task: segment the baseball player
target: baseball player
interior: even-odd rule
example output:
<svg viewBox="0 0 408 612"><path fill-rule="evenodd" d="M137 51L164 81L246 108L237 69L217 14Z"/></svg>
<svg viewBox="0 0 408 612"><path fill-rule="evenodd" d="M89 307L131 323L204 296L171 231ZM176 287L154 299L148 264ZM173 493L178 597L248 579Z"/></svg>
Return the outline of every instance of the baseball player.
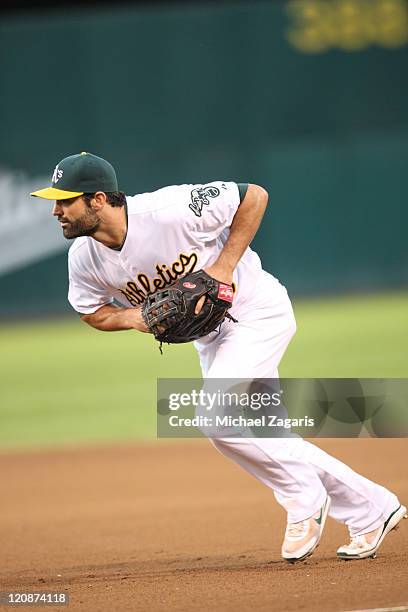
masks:
<svg viewBox="0 0 408 612"><path fill-rule="evenodd" d="M286 289L275 277L263 270L259 257L249 246L259 226L268 202L268 193L260 186L226 181L168 186L153 192L127 196L119 190L115 171L110 162L86 152L65 157L54 169L51 186L30 195L55 201L52 213L57 219L66 238L75 239L69 251L69 302L87 324L102 331L131 330L150 332L141 311L147 297L171 286L181 278L200 270L226 287L234 286L235 291L230 313L238 322L224 322L218 334L211 333L195 341L204 379L225 378L262 379L277 378L279 363L296 329L295 319ZM337 550L338 558L357 559L374 556L384 538L406 514L406 509L392 492L357 473L316 446L300 438L252 438L236 436L212 439L216 448L270 488L287 514L287 526L282 546L282 557L291 562L300 561L311 555L319 543L328 514L349 528L350 542Z"/></svg>

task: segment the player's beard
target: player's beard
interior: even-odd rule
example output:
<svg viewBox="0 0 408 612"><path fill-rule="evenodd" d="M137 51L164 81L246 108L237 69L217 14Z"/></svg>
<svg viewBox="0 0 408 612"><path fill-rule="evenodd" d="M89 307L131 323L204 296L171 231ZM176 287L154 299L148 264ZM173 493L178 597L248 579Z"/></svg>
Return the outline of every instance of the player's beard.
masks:
<svg viewBox="0 0 408 612"><path fill-rule="evenodd" d="M82 236L92 236L97 230L99 226L100 222L97 214L90 206L86 205L85 211L82 217L73 222L66 222L69 224L63 228L63 234L65 238L70 239L76 238Z"/></svg>

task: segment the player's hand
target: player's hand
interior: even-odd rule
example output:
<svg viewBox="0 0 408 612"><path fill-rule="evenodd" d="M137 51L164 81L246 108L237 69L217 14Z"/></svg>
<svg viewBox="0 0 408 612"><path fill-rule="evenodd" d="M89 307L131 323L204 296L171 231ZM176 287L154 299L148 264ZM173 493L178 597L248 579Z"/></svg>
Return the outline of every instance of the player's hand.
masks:
<svg viewBox="0 0 408 612"><path fill-rule="evenodd" d="M216 263L204 269L205 272L213 278L223 283L228 285L232 285L233 279L233 270L220 265ZM195 309L195 314L199 313L204 303L205 297L204 297L199 300Z"/></svg>
<svg viewBox="0 0 408 612"><path fill-rule="evenodd" d="M210 276L220 282L228 285L232 285L233 279L233 271L230 267L223 266L216 263L204 269L205 272Z"/></svg>

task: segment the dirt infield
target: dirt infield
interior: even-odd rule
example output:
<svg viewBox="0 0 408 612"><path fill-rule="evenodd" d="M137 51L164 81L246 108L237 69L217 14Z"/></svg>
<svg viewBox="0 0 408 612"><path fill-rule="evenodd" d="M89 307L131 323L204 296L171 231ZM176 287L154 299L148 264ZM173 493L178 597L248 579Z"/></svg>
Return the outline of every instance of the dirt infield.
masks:
<svg viewBox="0 0 408 612"><path fill-rule="evenodd" d="M288 565L280 559L280 547L285 525L285 515L269 490L223 457L206 440L181 443L161 441L141 444L23 453L4 453L0 455L1 504L0 509L0 535L1 547L0 590L68 590L70 597L69 610L109 611L113 610L168 611L214 610L339 611L397 606L408 604L408 521L387 537L376 559L350 562L336 560L335 549L347 540L346 528L329 519L321 545L311 559L297 565ZM404 503L408 501L407 440L361 440L320 440L319 445L366 475L393 489Z"/></svg>

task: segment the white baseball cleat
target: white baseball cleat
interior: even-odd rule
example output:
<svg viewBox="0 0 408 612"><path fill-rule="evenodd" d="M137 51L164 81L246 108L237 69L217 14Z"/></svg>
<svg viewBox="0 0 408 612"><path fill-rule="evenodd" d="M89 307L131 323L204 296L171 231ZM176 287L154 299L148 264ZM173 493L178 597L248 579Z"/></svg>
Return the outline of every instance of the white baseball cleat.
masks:
<svg viewBox="0 0 408 612"><path fill-rule="evenodd" d="M336 551L339 558L344 560L361 559L370 557L374 558L379 547L387 534L394 529L398 529L398 523L404 518L408 518L406 507L400 505L396 510L392 512L386 521L378 529L362 535L351 537L350 543L341 547Z"/></svg>
<svg viewBox="0 0 408 612"><path fill-rule="evenodd" d="M316 514L307 519L297 523L288 523L286 529L284 541L282 545L282 557L287 561L293 563L304 560L312 554L319 544L327 516L330 504L330 497L327 496L326 501Z"/></svg>

